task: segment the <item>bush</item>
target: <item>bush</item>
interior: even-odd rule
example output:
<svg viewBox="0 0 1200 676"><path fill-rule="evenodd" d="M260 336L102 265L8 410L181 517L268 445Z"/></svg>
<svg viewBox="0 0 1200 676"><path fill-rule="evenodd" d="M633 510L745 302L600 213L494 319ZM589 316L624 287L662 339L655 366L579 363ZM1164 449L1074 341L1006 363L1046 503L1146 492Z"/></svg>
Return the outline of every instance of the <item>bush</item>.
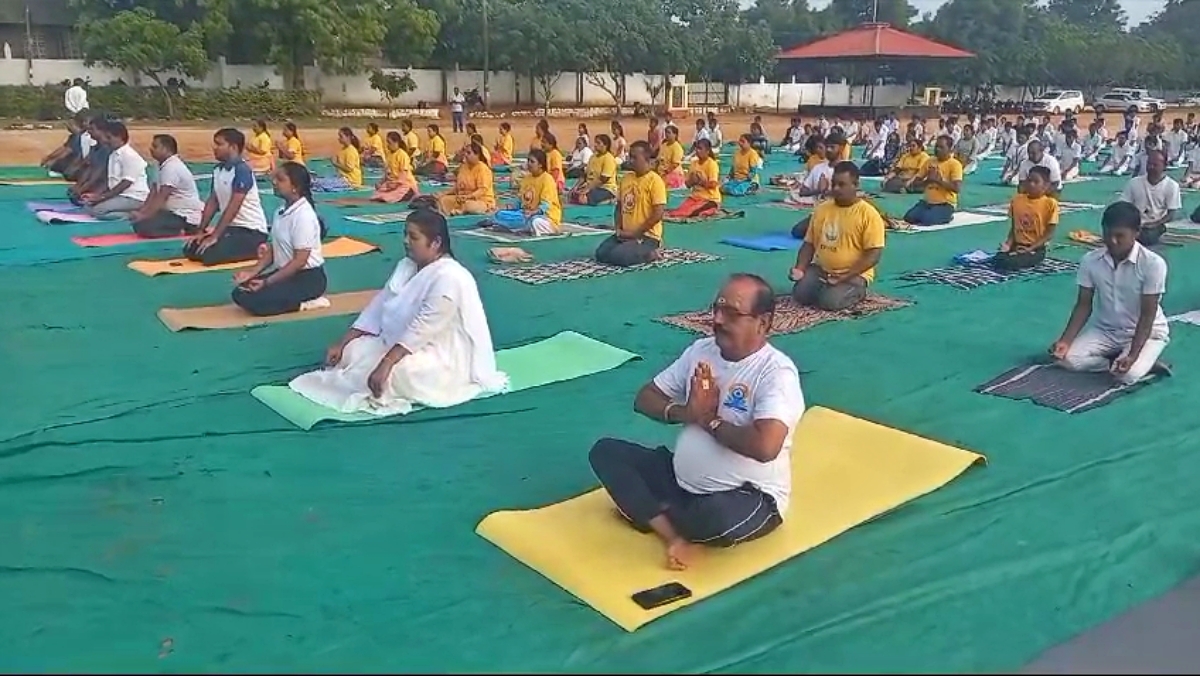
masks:
<svg viewBox="0 0 1200 676"><path fill-rule="evenodd" d="M317 117L321 114L320 93L308 91L285 91L256 88L230 88L221 90L189 89L172 92L177 118L185 120L218 119L280 119ZM168 117L165 95L157 88L143 88L117 84L88 89L91 108L128 119L164 119ZM0 86L0 118L49 120L66 118L67 113L63 104L65 86Z"/></svg>

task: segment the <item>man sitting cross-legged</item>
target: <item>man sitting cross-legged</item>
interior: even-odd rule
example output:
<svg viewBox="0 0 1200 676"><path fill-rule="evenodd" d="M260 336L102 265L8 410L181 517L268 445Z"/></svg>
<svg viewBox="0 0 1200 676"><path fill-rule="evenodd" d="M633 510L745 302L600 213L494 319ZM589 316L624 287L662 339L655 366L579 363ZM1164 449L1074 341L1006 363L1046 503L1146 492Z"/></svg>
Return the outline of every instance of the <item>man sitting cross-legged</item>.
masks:
<svg viewBox="0 0 1200 676"><path fill-rule="evenodd" d="M684 425L671 452L610 438L600 439L589 452L590 465L622 517L639 530L656 534L666 547L666 567L681 570L693 562L703 546L728 547L768 535L782 523L790 495L792 433L805 408L797 367L792 360L766 340L773 322L774 292L760 276L737 273L724 285L713 304L713 336L695 341L676 361L639 390L634 405L636 411L654 420Z"/></svg>
<svg viewBox="0 0 1200 676"><path fill-rule="evenodd" d="M1077 299L1062 335L1051 347L1050 352L1063 368L1078 371L1110 371L1119 382L1129 384L1139 381L1157 366L1166 369L1157 361L1169 341L1168 323L1159 303L1166 289L1167 265L1164 259L1138 242L1141 217L1137 207L1127 202L1117 202L1107 207L1102 218L1104 247L1087 253L1079 265ZM1095 321L1085 327L1095 308Z"/></svg>
<svg viewBox="0 0 1200 676"><path fill-rule="evenodd" d="M795 264L790 273L790 279L795 282L791 296L797 303L830 311L847 310L865 298L867 286L873 279L885 242L885 226L883 218L876 207L859 196L859 172L853 162L839 162L834 170L832 197L815 208Z"/></svg>
<svg viewBox="0 0 1200 676"><path fill-rule="evenodd" d="M949 136L942 135L935 141L935 157L926 165L923 178L924 196L905 215L903 219L906 223L925 227L948 224L953 220L964 177L964 168L960 161L952 154L953 142Z"/></svg>
<svg viewBox="0 0 1200 676"><path fill-rule="evenodd" d="M1181 189L1177 182L1166 174L1166 161L1164 152L1155 148L1146 152L1146 173L1130 180L1123 190L1121 199L1134 205L1138 209L1141 219L1141 228L1138 241L1145 246L1154 246L1168 230L1168 224L1182 219L1182 207Z"/></svg>

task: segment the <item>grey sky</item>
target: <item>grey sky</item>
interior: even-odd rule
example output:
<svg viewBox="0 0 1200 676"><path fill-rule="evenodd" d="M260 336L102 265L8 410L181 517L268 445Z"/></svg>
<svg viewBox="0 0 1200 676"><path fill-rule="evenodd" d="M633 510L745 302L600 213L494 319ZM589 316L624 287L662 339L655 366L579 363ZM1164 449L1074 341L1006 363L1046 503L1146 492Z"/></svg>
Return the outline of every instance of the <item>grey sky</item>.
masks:
<svg viewBox="0 0 1200 676"><path fill-rule="evenodd" d="M1146 20L1165 6L1165 0L1121 0L1121 3L1129 17L1131 25L1137 25ZM933 12L948 0L909 0L910 4L917 8L922 14L926 12ZM830 0L810 0L810 6L817 8L822 8L829 4Z"/></svg>

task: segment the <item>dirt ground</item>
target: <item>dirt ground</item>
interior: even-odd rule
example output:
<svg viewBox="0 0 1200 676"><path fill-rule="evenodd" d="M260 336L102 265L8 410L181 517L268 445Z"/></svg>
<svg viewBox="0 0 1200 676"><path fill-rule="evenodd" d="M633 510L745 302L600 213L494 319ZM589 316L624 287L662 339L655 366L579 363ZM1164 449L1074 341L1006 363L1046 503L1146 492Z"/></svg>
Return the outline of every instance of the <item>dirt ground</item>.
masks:
<svg viewBox="0 0 1200 676"><path fill-rule="evenodd" d="M144 124L136 123L131 126L132 144L147 158L151 139L155 134L170 133L178 140L182 157L190 161L211 161L211 134L222 125L216 122L207 124L182 122L174 125ZM65 137L65 128L52 130L0 130L0 165L35 165L50 151L62 143ZM327 119L298 124L308 154L315 157L330 157L337 149L337 129L340 121ZM576 135L576 126L582 122L587 124L591 134L608 133L608 119L555 118L549 121L565 152L569 150ZM725 138L729 139L748 130L753 114L723 114L720 119ZM536 118L508 119L513 128L518 150L526 148L533 135ZM768 136L776 141L781 137L789 125L789 115L763 114L762 119ZM645 138L648 120L640 118L622 118L627 140ZM449 133L450 122L447 114L439 123L451 149L457 149L465 140L465 135ZM487 143L493 143L500 120L488 119L476 122ZM694 116L677 119L685 142L691 138ZM1164 114L1167 120L1185 116L1191 110L1171 109ZM383 131L399 128L396 120L378 120ZM355 120L347 123L361 135L367 120ZM280 131L277 126L270 130L277 139ZM813 122L816 118L806 117L805 122ZM1089 113L1084 113L1084 119L1090 119Z"/></svg>

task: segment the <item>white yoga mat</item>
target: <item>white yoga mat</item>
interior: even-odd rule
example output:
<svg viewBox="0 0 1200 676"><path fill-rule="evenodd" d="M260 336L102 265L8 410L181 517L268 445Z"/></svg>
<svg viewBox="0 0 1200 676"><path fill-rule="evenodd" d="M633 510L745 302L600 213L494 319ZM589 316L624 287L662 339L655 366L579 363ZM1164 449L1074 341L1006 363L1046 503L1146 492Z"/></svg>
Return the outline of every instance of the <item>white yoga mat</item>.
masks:
<svg viewBox="0 0 1200 676"><path fill-rule="evenodd" d="M35 217L40 221L47 224L88 223L99 223L100 219L85 213L67 213L55 211L39 211L35 213Z"/></svg>
<svg viewBox="0 0 1200 676"><path fill-rule="evenodd" d="M570 223L562 223L560 232L553 235L536 236L512 233L489 228L476 228L453 231L457 234L467 235L501 243L522 243L576 236L589 236L610 234L614 231L610 228L606 229Z"/></svg>
<svg viewBox="0 0 1200 676"><path fill-rule="evenodd" d="M952 221L946 224L931 226L915 226L911 229L893 231L899 233L920 233L945 230L968 226L978 225L1006 220L1007 215L985 214L961 211L955 213Z"/></svg>
<svg viewBox="0 0 1200 676"><path fill-rule="evenodd" d="M1192 231L1200 231L1200 223L1195 223L1189 220L1181 220L1167 223L1166 226L1168 232L1173 230Z"/></svg>
<svg viewBox="0 0 1200 676"><path fill-rule="evenodd" d="M1195 310L1189 312L1168 317L1168 322L1181 322L1190 324L1200 326L1200 310Z"/></svg>

